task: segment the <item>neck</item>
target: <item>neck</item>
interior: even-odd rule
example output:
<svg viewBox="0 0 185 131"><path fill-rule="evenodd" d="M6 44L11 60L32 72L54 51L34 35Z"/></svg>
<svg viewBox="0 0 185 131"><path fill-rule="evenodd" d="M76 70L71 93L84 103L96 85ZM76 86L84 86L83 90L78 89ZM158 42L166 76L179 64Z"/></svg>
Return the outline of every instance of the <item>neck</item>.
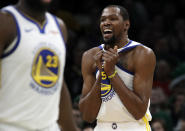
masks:
<svg viewBox="0 0 185 131"><path fill-rule="evenodd" d="M16 8L26 16L32 19L38 23L39 25L43 25L45 21L45 11L39 11L35 10L28 5L21 1L22 2L19 2L16 6Z"/></svg>
<svg viewBox="0 0 185 131"><path fill-rule="evenodd" d="M120 48L121 48L125 46L129 41L128 35L124 35L126 36L122 37L123 38L118 41L118 43L117 41L115 45L117 45L119 49Z"/></svg>
<svg viewBox="0 0 185 131"><path fill-rule="evenodd" d="M106 50L110 48L115 48L113 47L117 45L118 47L118 49L124 47L129 41L128 36L124 37L123 38L123 39L117 41L112 45L105 45L105 48Z"/></svg>

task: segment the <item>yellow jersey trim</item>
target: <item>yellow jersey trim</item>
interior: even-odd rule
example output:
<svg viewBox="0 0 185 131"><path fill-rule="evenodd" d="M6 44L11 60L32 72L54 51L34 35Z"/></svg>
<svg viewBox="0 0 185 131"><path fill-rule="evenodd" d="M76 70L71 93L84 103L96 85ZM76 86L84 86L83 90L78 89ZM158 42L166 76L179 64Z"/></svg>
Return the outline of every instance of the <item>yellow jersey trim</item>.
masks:
<svg viewBox="0 0 185 131"><path fill-rule="evenodd" d="M149 123L145 115L142 119L144 122L146 126L146 130L149 131L151 131Z"/></svg>

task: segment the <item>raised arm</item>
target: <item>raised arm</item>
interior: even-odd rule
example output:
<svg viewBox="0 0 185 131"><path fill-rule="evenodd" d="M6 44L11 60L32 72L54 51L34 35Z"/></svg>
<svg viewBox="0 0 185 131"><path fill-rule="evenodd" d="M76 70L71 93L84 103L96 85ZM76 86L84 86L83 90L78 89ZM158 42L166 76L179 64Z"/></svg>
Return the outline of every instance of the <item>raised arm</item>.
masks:
<svg viewBox="0 0 185 131"><path fill-rule="evenodd" d="M101 78L99 74L96 80L96 78L95 78L96 62L95 62L96 60L99 61L101 57L101 51L98 53L94 55L93 54L91 49L90 51L88 51L83 54L82 63L82 73L84 82L83 85L82 93L79 104L80 110L82 113L83 119L86 121L91 122L95 121L98 114L101 104L101 96L100 91L101 93L100 86Z"/></svg>

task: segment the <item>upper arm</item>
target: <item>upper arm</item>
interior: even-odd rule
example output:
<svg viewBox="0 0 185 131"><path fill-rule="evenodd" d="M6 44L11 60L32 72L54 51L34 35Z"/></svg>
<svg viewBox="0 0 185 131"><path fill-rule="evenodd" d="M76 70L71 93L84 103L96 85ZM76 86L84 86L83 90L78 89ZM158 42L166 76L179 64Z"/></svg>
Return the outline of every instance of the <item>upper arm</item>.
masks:
<svg viewBox="0 0 185 131"><path fill-rule="evenodd" d="M15 21L13 17L13 16L6 12L0 12L0 56L2 55L4 50L14 39L16 35L16 26Z"/></svg>
<svg viewBox="0 0 185 131"><path fill-rule="evenodd" d="M146 47L138 47L138 49L134 55L134 73L135 71L134 80L134 91L143 101L146 105L147 107L148 102L151 92L153 80L153 77L156 61L154 52L150 49Z"/></svg>
<svg viewBox="0 0 185 131"><path fill-rule="evenodd" d="M62 22L64 21L58 18L57 20L58 20L62 34L65 42L67 42L68 35L67 30L67 28L64 22Z"/></svg>
<svg viewBox="0 0 185 131"><path fill-rule="evenodd" d="M88 51L86 51L83 55L82 60L82 64L81 62L82 68L82 74L84 82L83 85L82 93L82 97L86 96L91 89L96 80L95 75L93 73L93 67L94 61L93 63L93 58L92 54Z"/></svg>

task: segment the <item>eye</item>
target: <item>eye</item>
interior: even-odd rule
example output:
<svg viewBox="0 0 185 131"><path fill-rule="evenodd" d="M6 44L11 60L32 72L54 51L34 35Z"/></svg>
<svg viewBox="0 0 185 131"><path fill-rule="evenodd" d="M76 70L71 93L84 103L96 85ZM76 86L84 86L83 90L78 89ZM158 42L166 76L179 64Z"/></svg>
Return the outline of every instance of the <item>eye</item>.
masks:
<svg viewBox="0 0 185 131"><path fill-rule="evenodd" d="M100 22L104 22L105 20L105 18L101 18L100 21Z"/></svg>
<svg viewBox="0 0 185 131"><path fill-rule="evenodd" d="M114 21L119 20L115 17L110 18L111 21Z"/></svg>

